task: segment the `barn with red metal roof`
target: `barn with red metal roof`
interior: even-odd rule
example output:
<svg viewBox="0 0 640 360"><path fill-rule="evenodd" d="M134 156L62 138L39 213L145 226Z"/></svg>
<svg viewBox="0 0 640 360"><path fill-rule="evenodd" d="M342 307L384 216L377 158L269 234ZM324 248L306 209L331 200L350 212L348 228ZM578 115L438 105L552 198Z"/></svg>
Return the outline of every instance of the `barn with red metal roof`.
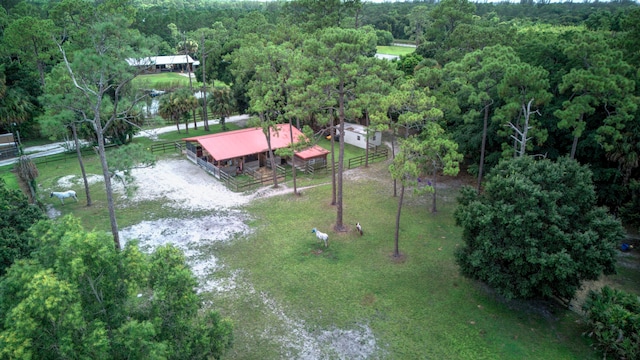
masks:
<svg viewBox="0 0 640 360"><path fill-rule="evenodd" d="M256 127L189 138L185 138L187 157L220 179L220 171L232 176L247 171L255 170L261 167L269 165L268 142L262 128ZM281 165L285 162L303 169L310 165L319 165L326 166L326 162L328 151L318 145L314 145L295 153L294 159L284 159L275 155L276 164ZM278 124L275 129L270 130L270 141L272 150L288 147L291 142L291 135L289 129L290 124ZM305 136L296 128L291 126L294 142L298 142L298 138Z"/></svg>

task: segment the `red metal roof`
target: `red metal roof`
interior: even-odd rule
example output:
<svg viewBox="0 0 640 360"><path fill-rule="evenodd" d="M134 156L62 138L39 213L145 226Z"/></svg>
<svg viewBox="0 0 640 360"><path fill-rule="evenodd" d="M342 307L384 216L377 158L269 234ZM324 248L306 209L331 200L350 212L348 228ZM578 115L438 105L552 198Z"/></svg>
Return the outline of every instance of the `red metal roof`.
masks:
<svg viewBox="0 0 640 360"><path fill-rule="evenodd" d="M330 152L329 151L317 145L313 145L312 147L307 148L307 149L296 152L296 156L304 160L306 160L318 157L322 157L328 154Z"/></svg>
<svg viewBox="0 0 640 360"><path fill-rule="evenodd" d="M220 161L268 151L268 145L262 128L256 127L214 134L182 139L186 141L194 141L199 143L215 160ZM290 140L289 124L277 124L278 131L271 130L271 146L273 150L289 146ZM303 134L297 128L292 127L294 142Z"/></svg>

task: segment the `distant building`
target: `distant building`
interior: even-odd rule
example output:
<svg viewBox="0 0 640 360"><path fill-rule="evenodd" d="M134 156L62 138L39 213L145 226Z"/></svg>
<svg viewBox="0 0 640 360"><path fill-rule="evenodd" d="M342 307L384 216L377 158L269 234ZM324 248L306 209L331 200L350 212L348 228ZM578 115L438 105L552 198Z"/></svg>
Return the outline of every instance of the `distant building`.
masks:
<svg viewBox="0 0 640 360"><path fill-rule="evenodd" d="M350 123L345 123L344 126L345 133L344 136L344 142L361 148L366 149L367 147L367 127L358 124ZM369 133L369 139L368 146L379 146L382 144L381 140L382 136L380 131L378 131Z"/></svg>
<svg viewBox="0 0 640 360"><path fill-rule="evenodd" d="M194 67L199 65L199 61L195 60L188 55L173 55L169 56L157 56L138 59L130 58L126 60L129 65L143 68L147 73L168 72L185 72L194 71Z"/></svg>
<svg viewBox="0 0 640 360"><path fill-rule="evenodd" d="M384 54L376 53L375 56L376 58L381 59L389 60L391 61L400 59L400 56L394 55Z"/></svg>

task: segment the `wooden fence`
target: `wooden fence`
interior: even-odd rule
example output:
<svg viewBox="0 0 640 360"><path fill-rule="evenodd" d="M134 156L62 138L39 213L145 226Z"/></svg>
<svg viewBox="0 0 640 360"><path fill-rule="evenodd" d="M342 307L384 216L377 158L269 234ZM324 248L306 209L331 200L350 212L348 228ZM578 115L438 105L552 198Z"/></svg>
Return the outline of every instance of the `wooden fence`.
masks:
<svg viewBox="0 0 640 360"><path fill-rule="evenodd" d="M164 153L168 151L176 151L180 152L182 149L182 143L178 141L173 141L175 142L170 142L154 143L150 145L148 149L151 153L156 154L154 153L160 152Z"/></svg>
<svg viewBox="0 0 640 360"><path fill-rule="evenodd" d="M266 185L273 184L273 174L271 171L264 173L249 168L245 168L243 176L232 176L224 172L220 172L220 178L228 188L234 191L243 191L252 189ZM276 165L276 177L278 182L282 182L286 181L286 172L285 168L279 165Z"/></svg>
<svg viewBox="0 0 640 360"><path fill-rule="evenodd" d="M65 162L69 161L76 162L78 161L77 152L74 150L70 150L65 152L38 157L31 157L31 160L36 164L45 164L53 162ZM93 155L97 154L93 147L85 147L81 148L81 152L82 156Z"/></svg>
<svg viewBox="0 0 640 360"><path fill-rule="evenodd" d="M388 157L389 149L385 146L380 146L382 147L377 147L370 149L368 154L369 162L373 162L381 160L386 160ZM366 162L367 156L366 154L361 156L355 157L348 160L348 169L350 169L364 165Z"/></svg>

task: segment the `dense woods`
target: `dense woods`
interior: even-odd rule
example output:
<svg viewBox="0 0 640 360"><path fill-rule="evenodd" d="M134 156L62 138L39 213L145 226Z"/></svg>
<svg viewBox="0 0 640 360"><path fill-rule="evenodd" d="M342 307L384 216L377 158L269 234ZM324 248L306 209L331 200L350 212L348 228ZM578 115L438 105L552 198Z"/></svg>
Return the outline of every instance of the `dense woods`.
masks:
<svg viewBox="0 0 640 360"><path fill-rule="evenodd" d="M195 75L209 87L219 81L231 85L234 110L241 113L250 111L251 94L250 84L255 81L258 63L266 56L246 57L258 47L299 49L307 37L326 27L356 28L362 31L375 31L380 43L388 33L397 41L406 41L418 45L415 54L403 58L395 65L405 76L388 73L387 83L413 77L437 99L437 107L445 112L439 123L458 144L465 157L465 169L479 179L502 158L513 155L512 134L528 110L530 125L525 153L554 159L560 156L569 156L592 168L599 204L607 206L631 228L638 227L639 152L638 89L640 10L634 2L625 1L605 3L551 3L527 1L519 3L473 3L466 1L421 1L377 4L357 1L225 2L189 1L108 1L97 7L87 7L85 1L4 1L0 16L2 43L0 85L0 129L4 132L18 131L26 139L40 136L40 123L57 114L46 102L53 88L61 75L56 72L63 60L57 45L82 48L84 29L96 20L126 8L126 17L117 26L130 41L139 54L168 55L187 52L205 65ZM313 104L283 98L274 114L296 114L297 125L322 126L328 108L309 108ZM124 125L114 125L104 136L121 136L129 131ZM362 122L363 114L353 113L348 120ZM147 44L139 43L132 31L142 36ZM230 108L213 102L214 108ZM281 90L293 94L295 88ZM292 59L296 65L304 59Z"/></svg>

